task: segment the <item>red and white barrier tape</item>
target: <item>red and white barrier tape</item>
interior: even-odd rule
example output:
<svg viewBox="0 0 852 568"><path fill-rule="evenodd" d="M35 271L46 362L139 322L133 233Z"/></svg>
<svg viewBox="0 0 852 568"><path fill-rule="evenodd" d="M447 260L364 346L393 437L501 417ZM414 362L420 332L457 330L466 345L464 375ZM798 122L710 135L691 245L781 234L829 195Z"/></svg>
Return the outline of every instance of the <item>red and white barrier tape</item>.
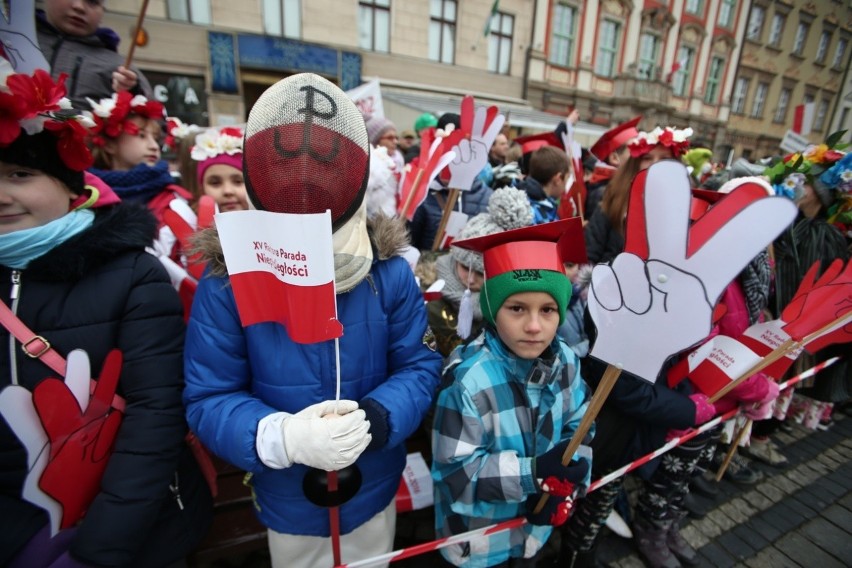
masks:
<svg viewBox="0 0 852 568"><path fill-rule="evenodd" d="M526 522L524 518L517 518L489 526L395 551L368 559L342 565L335 568L360 568L393 562L427 553L480 536L484 536L519 527ZM592 492L669 451L675 447L713 428L722 422L737 416L738 410L734 409L668 442L660 448L610 473L591 483L587 492ZM833 357L779 384L779 390L783 391L801 381L811 377L835 363L841 358Z"/></svg>

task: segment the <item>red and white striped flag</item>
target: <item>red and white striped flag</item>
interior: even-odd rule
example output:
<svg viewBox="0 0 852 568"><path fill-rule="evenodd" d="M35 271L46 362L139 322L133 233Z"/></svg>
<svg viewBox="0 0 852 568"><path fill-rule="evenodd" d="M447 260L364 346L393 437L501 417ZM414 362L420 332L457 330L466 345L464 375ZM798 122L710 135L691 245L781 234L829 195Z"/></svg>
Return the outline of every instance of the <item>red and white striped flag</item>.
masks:
<svg viewBox="0 0 852 568"><path fill-rule="evenodd" d="M794 120L792 130L801 135L808 135L811 131L814 120L815 110L815 103L811 102L796 106L794 112Z"/></svg>
<svg viewBox="0 0 852 568"><path fill-rule="evenodd" d="M314 343L342 336L342 326L337 318L331 220L330 210L319 214L291 214L252 210L216 215L215 219L241 322L244 327L263 322L278 322L285 326L291 339L298 343Z"/></svg>

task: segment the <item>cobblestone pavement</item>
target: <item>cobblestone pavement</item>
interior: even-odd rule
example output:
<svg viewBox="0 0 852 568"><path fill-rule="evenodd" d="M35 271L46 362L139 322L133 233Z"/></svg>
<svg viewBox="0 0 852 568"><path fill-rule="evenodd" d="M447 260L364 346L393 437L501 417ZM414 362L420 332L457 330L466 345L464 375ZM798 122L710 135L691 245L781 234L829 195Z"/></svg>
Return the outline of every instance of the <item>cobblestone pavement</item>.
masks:
<svg viewBox="0 0 852 568"><path fill-rule="evenodd" d="M766 476L763 481L749 487L741 487L724 480L719 485L721 492L714 502L698 496L700 502L712 508L705 518L687 523L682 530L684 537L700 552L701 566L722 568L736 566L755 568L809 567L840 568L852 565L852 418L838 412L836 422L826 431L809 431L795 425L791 434L779 433L773 438L789 462L781 469L754 463L754 467L763 471ZM609 534L601 544L601 559L614 568L643 567L630 542Z"/></svg>

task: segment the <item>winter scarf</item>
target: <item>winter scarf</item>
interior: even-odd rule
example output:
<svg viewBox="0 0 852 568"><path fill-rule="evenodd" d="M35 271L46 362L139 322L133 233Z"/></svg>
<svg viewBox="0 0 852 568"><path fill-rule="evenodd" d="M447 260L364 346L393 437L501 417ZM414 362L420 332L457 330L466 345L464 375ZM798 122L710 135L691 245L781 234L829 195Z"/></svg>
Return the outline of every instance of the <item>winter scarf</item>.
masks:
<svg viewBox="0 0 852 568"><path fill-rule="evenodd" d="M770 288L770 268L768 252L763 251L749 263L740 275L740 281L745 296L749 319L749 325L757 323L762 312L768 305Z"/></svg>
<svg viewBox="0 0 852 568"><path fill-rule="evenodd" d="M17 231L0 236L0 265L6 266L13 269L26 269L31 261L42 256L49 251L90 227L94 220L94 213L89 210L76 210L46 224L31 228Z"/></svg>
<svg viewBox="0 0 852 568"><path fill-rule="evenodd" d="M93 167L89 171L100 178L116 192L123 201L138 203L146 203L163 191L165 187L174 183L174 178L171 174L166 161L162 160L155 165L140 164L129 170L101 170Z"/></svg>

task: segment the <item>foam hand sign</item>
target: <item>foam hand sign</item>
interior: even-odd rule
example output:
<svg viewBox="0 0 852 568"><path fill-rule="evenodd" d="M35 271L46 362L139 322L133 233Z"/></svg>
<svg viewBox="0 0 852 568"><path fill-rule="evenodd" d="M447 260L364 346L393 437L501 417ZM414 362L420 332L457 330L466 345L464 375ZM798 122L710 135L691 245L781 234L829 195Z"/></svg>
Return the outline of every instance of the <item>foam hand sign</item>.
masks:
<svg viewBox="0 0 852 568"><path fill-rule="evenodd" d="M713 308L724 289L748 263L778 235L796 217L796 207L791 201L750 190L744 185L734 190L690 226L691 189L686 168L679 162L667 160L655 164L638 175L633 182L627 218L625 250L608 265L600 264L593 269L589 309L598 330L598 336L591 354L597 358L654 383L665 359L703 340L710 333Z"/></svg>
<svg viewBox="0 0 852 568"><path fill-rule="evenodd" d="M815 263L805 276L795 296L782 313L781 319L788 323L783 327L784 331L797 341L809 340L805 343L805 349L813 353L831 344L852 342L852 262L847 262L844 268L843 260L837 259L829 266L817 281L816 276L819 264Z"/></svg>
<svg viewBox="0 0 852 568"><path fill-rule="evenodd" d="M0 9L0 51L0 55L8 61L16 73L31 75L37 68L50 72L50 66L39 48L36 31L34 0L15 0L15 2L7 4L8 8L5 14Z"/></svg>
<svg viewBox="0 0 852 568"><path fill-rule="evenodd" d="M33 391L33 402L50 441L50 458L39 482L41 489L61 504L63 509L61 528L71 527L83 517L88 506L100 490L100 481L107 464L123 415L112 407L122 364L121 351L113 350L107 355L100 377L90 398L88 394L90 372L88 356L83 350L75 350L69 354L65 382L55 378L44 379Z"/></svg>
<svg viewBox="0 0 852 568"><path fill-rule="evenodd" d="M100 489L100 484L122 417L120 407L124 402L115 396L122 363L121 351L113 350L107 355L99 381L92 381L88 356L83 350L76 350L69 353L64 381L52 377L41 381L31 394L22 386L9 386L0 393L0 411L27 451L29 471L25 482L23 498L48 511L52 534L78 523Z"/></svg>
<svg viewBox="0 0 852 568"><path fill-rule="evenodd" d="M451 175L448 187L465 191L471 189L475 179L488 162L488 154L495 139L505 122L505 118L496 106L474 108L474 98L469 95L462 98L460 119L461 125L460 130L464 138L459 141L454 149L456 156L449 166Z"/></svg>
<svg viewBox="0 0 852 568"><path fill-rule="evenodd" d="M417 208L426 198L431 181L447 166L455 159L456 155L453 149L463 138L462 132L455 130L444 136L437 136L434 128L429 128L422 137L420 157L417 164L409 164L405 167L400 185L400 197L398 201L398 214L411 222Z"/></svg>

